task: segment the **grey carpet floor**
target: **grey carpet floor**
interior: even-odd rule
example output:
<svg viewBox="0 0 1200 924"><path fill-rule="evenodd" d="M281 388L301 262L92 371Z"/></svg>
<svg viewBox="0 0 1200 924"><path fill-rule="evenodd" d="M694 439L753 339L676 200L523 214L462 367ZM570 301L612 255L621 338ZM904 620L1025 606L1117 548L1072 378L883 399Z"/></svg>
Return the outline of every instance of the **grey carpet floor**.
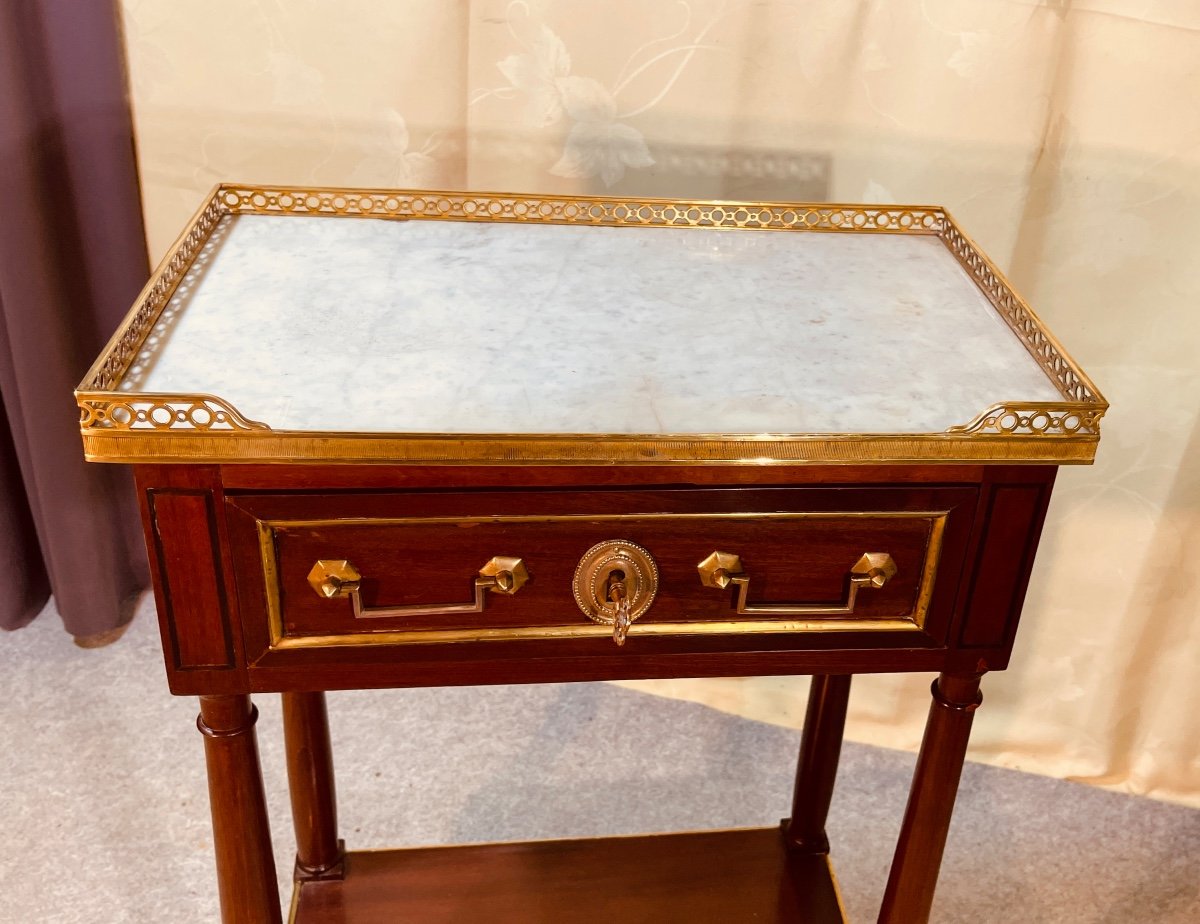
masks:
<svg viewBox="0 0 1200 924"><path fill-rule="evenodd" d="M769 825L786 814L799 733L604 684L330 693L343 835L352 848ZM0 922L7 924L98 922L214 922L217 915L201 741L194 728L195 702L166 693L152 612L146 604L126 637L111 648L87 652L74 647L51 611L26 630L0 636L0 820ZM1097 924L1200 922L1200 812L1012 771L967 765L933 914L937 922L1075 922ZM912 755L848 743L829 824L835 864L852 921L872 921L878 908L913 764ZM277 697L261 696L259 735L282 889L289 889L290 831ZM806 680L797 678L797 697L805 696Z"/></svg>

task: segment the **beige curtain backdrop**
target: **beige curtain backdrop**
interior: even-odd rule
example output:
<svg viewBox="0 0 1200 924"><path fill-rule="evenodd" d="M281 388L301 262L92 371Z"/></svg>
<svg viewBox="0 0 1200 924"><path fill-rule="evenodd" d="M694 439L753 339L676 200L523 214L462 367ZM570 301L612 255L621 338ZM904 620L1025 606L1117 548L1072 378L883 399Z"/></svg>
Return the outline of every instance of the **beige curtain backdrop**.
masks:
<svg viewBox="0 0 1200 924"><path fill-rule="evenodd" d="M946 205L1012 278L1112 401L1098 463L1061 474L1011 670L988 677L970 751L973 759L1200 805L1200 513L1200 5L1191 0L891 0L757 0L525 0L339 0L124 0L122 5L151 253L160 256L207 189L219 181L771 199L936 203ZM928 697L928 677L857 678L848 732L855 739L909 749L918 743ZM642 683L639 687L783 725L800 723L807 683L801 678Z"/></svg>

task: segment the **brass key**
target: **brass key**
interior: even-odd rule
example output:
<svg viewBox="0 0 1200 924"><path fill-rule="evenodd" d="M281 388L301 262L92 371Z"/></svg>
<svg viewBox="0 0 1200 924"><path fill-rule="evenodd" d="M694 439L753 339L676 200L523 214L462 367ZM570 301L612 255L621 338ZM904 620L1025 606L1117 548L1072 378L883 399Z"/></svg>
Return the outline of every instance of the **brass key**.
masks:
<svg viewBox="0 0 1200 924"><path fill-rule="evenodd" d="M628 597L623 572L615 571L610 575L607 595L608 601L614 606L613 639L618 646L624 646L629 628L632 623L630 603Z"/></svg>

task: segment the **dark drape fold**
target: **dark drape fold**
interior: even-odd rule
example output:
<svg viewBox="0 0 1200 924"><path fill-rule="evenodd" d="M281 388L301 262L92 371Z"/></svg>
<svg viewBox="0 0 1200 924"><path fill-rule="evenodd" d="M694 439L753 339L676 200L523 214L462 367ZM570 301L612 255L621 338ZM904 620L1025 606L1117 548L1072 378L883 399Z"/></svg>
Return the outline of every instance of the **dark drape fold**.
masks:
<svg viewBox="0 0 1200 924"><path fill-rule="evenodd" d="M51 591L68 632L80 638L107 634L130 617L132 601L147 579L130 477L122 468L84 463L72 391L146 280L148 269L115 5L107 0L11 0L0 4L0 397L3 405L0 444L0 564L6 576L6 592L0 596L0 628L15 628L29 621Z"/></svg>

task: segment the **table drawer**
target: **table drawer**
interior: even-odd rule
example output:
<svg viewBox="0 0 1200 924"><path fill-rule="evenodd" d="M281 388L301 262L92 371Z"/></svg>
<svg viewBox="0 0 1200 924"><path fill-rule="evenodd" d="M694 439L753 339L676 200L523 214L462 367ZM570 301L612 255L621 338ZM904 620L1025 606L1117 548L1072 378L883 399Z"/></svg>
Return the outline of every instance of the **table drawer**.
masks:
<svg viewBox="0 0 1200 924"><path fill-rule="evenodd" d="M637 647L656 639L739 639L841 633L943 634L951 599L934 591L957 580L975 491L963 488L813 489L443 493L437 494L249 495L229 499L230 525L242 597L266 627L268 648L423 644L572 639Z"/></svg>

